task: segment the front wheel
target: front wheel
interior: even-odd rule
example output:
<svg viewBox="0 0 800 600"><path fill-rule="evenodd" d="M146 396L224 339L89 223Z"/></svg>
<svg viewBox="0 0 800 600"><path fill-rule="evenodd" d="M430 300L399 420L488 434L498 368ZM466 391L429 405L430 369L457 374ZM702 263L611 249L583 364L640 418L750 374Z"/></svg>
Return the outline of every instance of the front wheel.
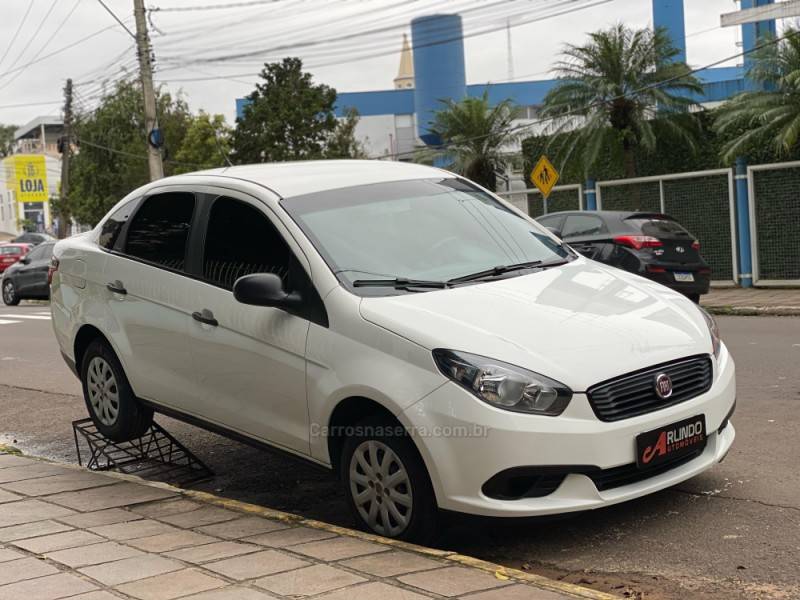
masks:
<svg viewBox="0 0 800 600"><path fill-rule="evenodd" d="M154 411L140 403L135 396L119 361L111 347L103 340L97 339L90 343L84 355L81 366L81 379L85 401L90 415L99 432L111 440L117 442L129 441L143 435L151 425Z"/></svg>
<svg viewBox="0 0 800 600"><path fill-rule="evenodd" d="M360 528L382 536L423 543L435 537L437 529L438 509L429 476L417 449L399 424L391 422L387 419L369 419L359 424L356 429L359 434L348 438L344 443L341 460L341 476L348 502Z"/></svg>
<svg viewBox="0 0 800 600"><path fill-rule="evenodd" d="M2 296L4 304L10 306L15 306L19 304L20 298L17 292L12 280L5 280L2 285Z"/></svg>

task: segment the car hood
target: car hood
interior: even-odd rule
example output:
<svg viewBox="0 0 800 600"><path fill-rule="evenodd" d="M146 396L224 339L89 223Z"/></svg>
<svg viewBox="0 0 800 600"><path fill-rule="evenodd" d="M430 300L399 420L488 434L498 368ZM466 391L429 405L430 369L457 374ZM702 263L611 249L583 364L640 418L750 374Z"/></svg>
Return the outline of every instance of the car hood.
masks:
<svg viewBox="0 0 800 600"><path fill-rule="evenodd" d="M704 319L697 307L682 295L638 276L579 257L569 264L502 280L422 293L361 299L360 312L364 319L430 349L445 348L474 353L521 366L565 383L575 391L584 391L593 384L629 372L659 363L692 355L712 352L710 335Z"/></svg>

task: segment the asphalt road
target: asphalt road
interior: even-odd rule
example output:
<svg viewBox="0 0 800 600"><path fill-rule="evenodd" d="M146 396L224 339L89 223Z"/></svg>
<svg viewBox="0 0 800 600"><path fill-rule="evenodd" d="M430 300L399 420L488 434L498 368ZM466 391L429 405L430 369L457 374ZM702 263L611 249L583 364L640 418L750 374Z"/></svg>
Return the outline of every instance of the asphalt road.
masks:
<svg viewBox="0 0 800 600"><path fill-rule="evenodd" d="M719 319L722 335L737 360L738 378L737 441L727 459L712 470L681 485L637 501L561 519L513 521L454 518L440 540L441 547L601 589L654 599L713 598L800 598L800 490L798 410L800 406L800 318L728 317ZM66 461L76 461L70 422L86 416L77 381L63 364L54 341L46 305L25 305L14 308L0 306L0 443L13 444L28 453ZM287 459L268 454L160 416L158 420L218 473L210 483L197 486L224 495L345 525L353 525L337 485L327 474Z"/></svg>

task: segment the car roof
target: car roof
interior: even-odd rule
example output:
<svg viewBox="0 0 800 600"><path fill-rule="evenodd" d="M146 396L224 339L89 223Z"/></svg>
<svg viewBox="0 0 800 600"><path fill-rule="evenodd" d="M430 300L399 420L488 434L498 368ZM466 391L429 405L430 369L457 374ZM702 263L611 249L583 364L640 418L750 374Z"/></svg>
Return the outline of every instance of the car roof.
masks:
<svg viewBox="0 0 800 600"><path fill-rule="evenodd" d="M323 160L319 161L300 161L236 166L200 171L178 177L218 176L248 181L265 187L284 198L346 187L387 182L430 178L455 177L450 173L440 169L418 164L395 161L371 160ZM169 177L158 182L168 182Z"/></svg>

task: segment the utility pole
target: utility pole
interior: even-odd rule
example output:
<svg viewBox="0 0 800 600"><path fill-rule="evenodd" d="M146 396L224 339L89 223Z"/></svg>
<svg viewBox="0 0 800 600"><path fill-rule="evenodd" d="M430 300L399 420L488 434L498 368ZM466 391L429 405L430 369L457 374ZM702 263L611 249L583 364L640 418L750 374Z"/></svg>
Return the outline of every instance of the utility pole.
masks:
<svg viewBox="0 0 800 600"><path fill-rule="evenodd" d="M134 8L136 27L136 40L144 102L145 125L147 136L148 162L151 182L164 177L163 166L159 149L154 145L153 132L158 129L155 94L152 76L151 53L144 6L144 0L134 0Z"/></svg>
<svg viewBox="0 0 800 600"><path fill-rule="evenodd" d="M64 135L61 141L61 150L62 156L59 204L59 218L57 235L60 240L70 235L71 225L71 213L69 206L70 180L69 182L72 135L72 121L73 83L71 78L66 81L64 92L65 96L64 117Z"/></svg>

